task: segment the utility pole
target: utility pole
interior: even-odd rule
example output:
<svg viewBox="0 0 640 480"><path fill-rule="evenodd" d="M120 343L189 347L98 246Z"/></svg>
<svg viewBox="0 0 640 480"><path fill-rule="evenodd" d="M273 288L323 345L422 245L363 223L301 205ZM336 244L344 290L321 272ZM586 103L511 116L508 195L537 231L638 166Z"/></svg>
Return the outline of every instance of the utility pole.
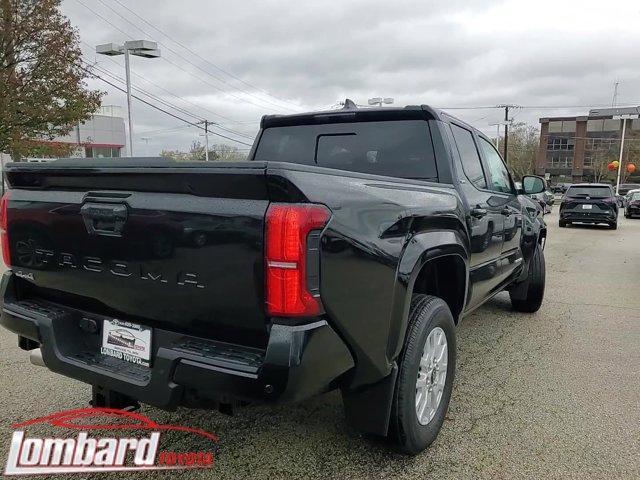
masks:
<svg viewBox="0 0 640 480"><path fill-rule="evenodd" d="M199 122L197 123L199 124L203 124L204 126L205 133L200 135L205 137L205 161L208 162L209 160L209 129L208 129L210 122L206 119Z"/></svg>
<svg viewBox="0 0 640 480"><path fill-rule="evenodd" d="M208 126L209 122L205 118L204 122L205 128L205 161L209 162L209 147Z"/></svg>
<svg viewBox="0 0 640 480"><path fill-rule="evenodd" d="M508 161L508 137L509 115L509 108L516 108L516 105L510 104L503 104L496 107L505 109L504 124L504 131L503 154L503 158L506 164Z"/></svg>
<svg viewBox="0 0 640 480"><path fill-rule="evenodd" d="M509 105L505 105L504 132L504 160L506 164L508 161L508 132L509 110Z"/></svg>

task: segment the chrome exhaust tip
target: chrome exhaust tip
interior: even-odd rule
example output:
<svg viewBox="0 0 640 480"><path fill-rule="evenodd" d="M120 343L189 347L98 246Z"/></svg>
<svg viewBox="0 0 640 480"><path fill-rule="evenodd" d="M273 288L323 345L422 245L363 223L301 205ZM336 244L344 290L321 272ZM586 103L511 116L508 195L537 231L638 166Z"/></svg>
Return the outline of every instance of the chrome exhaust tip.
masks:
<svg viewBox="0 0 640 480"><path fill-rule="evenodd" d="M40 348L36 348L38 349L31 350L29 354L29 357L30 363L37 366L46 367L42 357L42 353Z"/></svg>

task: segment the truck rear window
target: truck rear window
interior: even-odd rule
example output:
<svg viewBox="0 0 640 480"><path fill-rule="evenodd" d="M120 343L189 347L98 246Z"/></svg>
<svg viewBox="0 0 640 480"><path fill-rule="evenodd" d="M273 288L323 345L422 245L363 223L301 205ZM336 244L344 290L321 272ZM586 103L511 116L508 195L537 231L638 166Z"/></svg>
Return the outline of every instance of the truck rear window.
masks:
<svg viewBox="0 0 640 480"><path fill-rule="evenodd" d="M566 193L567 196L572 197L584 197L588 196L592 198L607 198L612 196L612 191L610 187L604 186L575 186L569 188Z"/></svg>
<svg viewBox="0 0 640 480"><path fill-rule="evenodd" d="M422 120L398 120L394 121L339 123L316 125L304 125L267 128L262 134L254 157L255 161L277 161L326 167L357 172L405 178L437 180L437 172L428 123Z"/></svg>

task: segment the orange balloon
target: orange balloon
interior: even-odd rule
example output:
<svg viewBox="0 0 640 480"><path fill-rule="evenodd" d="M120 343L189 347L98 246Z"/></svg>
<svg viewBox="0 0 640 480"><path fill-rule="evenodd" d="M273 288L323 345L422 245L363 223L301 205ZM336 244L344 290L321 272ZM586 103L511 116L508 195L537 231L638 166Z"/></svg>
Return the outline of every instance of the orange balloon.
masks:
<svg viewBox="0 0 640 480"><path fill-rule="evenodd" d="M626 168L628 173L634 173L636 171L636 167L635 164L631 163L629 163Z"/></svg>
<svg viewBox="0 0 640 480"><path fill-rule="evenodd" d="M613 163L615 162L612 162L607 165L609 166L607 166L610 171L613 171L617 169L617 166Z"/></svg>

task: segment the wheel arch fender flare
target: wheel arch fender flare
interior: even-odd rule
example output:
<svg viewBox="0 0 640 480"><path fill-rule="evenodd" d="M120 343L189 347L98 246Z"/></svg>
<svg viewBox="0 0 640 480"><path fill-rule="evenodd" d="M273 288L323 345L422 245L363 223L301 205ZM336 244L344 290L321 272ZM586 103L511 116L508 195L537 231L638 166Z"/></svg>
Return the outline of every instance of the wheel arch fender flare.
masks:
<svg viewBox="0 0 640 480"><path fill-rule="evenodd" d="M458 230L436 230L416 234L408 240L402 256L398 265L396 286L391 314L387 353L390 364L397 358L402 348L407 329L408 316L415 284L420 273L428 263L440 258L454 256L458 257L464 266L464 295L461 301L463 311L468 296L469 284L469 248L468 241ZM452 312L455 316L457 312Z"/></svg>

